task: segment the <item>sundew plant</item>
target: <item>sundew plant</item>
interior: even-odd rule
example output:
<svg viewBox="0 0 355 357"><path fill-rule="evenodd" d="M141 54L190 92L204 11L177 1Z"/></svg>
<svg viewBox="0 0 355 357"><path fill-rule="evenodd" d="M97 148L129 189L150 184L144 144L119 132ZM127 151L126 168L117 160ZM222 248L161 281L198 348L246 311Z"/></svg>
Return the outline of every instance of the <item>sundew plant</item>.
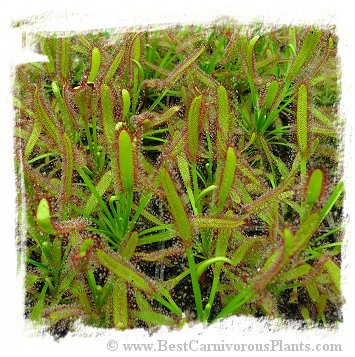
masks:
<svg viewBox="0 0 355 357"><path fill-rule="evenodd" d="M88 326L119 329L145 328L154 329L164 325L179 328L187 323L216 323L231 315L244 315L299 320L306 326L329 327L341 321L342 296L340 282L343 192L342 171L342 125L338 113L339 92L338 81L337 38L333 29L314 26L264 28L259 25L241 26L231 22L209 26L190 26L121 33L101 32L71 35L40 33L34 34L36 51L47 56L48 62L30 63L17 67L14 79L13 96L15 111L15 159L18 182L18 250L25 266L25 317L47 328L56 336L62 336L72 329L76 321Z"/></svg>

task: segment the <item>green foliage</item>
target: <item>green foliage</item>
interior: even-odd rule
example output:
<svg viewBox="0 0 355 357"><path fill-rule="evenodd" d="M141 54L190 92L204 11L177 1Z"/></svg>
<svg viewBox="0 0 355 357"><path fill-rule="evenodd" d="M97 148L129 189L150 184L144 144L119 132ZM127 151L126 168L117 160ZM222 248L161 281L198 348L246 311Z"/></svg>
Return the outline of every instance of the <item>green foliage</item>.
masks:
<svg viewBox="0 0 355 357"><path fill-rule="evenodd" d="M330 29L283 27L270 31L226 23L209 27L193 26L164 30L112 35L101 33L63 37L37 37L38 47L48 58L48 62L22 65L17 68L14 87L16 164L19 180L19 210L26 234L26 317L53 326L65 322L70 326L77 319L90 326L123 329L145 326L152 328L163 325L175 327L194 320L209 323L233 315L293 317L326 325L339 321L338 313L343 303L341 289L342 202L344 186L339 174L340 140L337 104L339 100L336 48L337 40Z"/></svg>

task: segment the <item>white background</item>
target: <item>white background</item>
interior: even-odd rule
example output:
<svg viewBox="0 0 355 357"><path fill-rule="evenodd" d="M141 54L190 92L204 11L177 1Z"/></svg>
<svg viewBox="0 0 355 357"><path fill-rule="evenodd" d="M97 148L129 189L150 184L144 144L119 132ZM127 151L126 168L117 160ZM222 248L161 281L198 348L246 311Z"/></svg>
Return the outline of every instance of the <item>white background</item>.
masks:
<svg viewBox="0 0 355 357"><path fill-rule="evenodd" d="M285 343L307 342L330 343L342 343L343 349L347 353L355 351L354 338L354 244L353 240L354 220L352 212L354 197L353 151L354 147L350 140L354 130L354 88L352 84L354 77L354 11L350 8L349 1L313 1L309 0L283 1L238 1L216 0L212 2L185 0L110 1L46 0L35 1L3 0L0 9L1 40L0 45L1 74L0 113L0 262L0 299L1 353L24 353L28 356L48 355L53 356L71 355L78 353L87 356L123 353L108 351L106 347L108 340L114 339L120 342L149 342L156 339L169 339L169 342L200 338L201 343L211 342L242 343L250 342L259 343L268 342L270 338L275 339L283 338ZM22 317L22 282L16 271L16 252L14 240L15 230L15 190L13 166L13 143L12 139L13 117L11 102L11 65L29 60L21 49L21 31L9 28L12 20L28 19L28 28L39 30L84 30L152 24L201 23L212 21L223 16L231 16L243 23L258 20L268 23L287 24L293 23L306 24L336 24L339 37L339 54L341 59L342 81L342 91L341 114L346 120L345 155L346 213L346 253L344 257L342 284L346 303L344 310L344 322L337 331L300 331L292 327L276 328L281 323L277 321L270 322L275 327L270 331L263 322L245 318L231 318L224 322L206 329L200 326L193 328L185 328L179 332L162 331L150 338L145 331L109 332L90 330L81 331L80 336L67 337L57 344L49 337L43 337L26 325ZM322 355L332 355L323 351ZM88 339L85 335L93 336Z"/></svg>

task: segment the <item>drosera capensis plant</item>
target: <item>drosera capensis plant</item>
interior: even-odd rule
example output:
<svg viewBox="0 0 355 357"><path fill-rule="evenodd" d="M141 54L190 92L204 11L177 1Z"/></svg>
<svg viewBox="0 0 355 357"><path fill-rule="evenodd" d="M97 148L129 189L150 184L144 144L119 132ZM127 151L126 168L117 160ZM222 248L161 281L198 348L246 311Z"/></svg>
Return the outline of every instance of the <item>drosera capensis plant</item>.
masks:
<svg viewBox="0 0 355 357"><path fill-rule="evenodd" d="M26 64L17 67L13 92L16 113L15 138L15 159L19 184L18 193L23 235L21 243L26 270L25 289L25 316L36 323L45 324L55 336L65 335L77 320L88 326L122 329L144 327L152 329L162 326L180 327L190 322L215 323L231 315L246 315L301 320L308 325L327 327L341 321L342 296L340 283L344 184L341 180L341 122L338 116L338 66L336 54L337 39L332 28L286 26L270 29L254 26L241 26L230 21L218 25L177 27L164 30L119 33L100 32L62 37L57 34L41 33L35 35L38 51L49 57L47 62Z"/></svg>

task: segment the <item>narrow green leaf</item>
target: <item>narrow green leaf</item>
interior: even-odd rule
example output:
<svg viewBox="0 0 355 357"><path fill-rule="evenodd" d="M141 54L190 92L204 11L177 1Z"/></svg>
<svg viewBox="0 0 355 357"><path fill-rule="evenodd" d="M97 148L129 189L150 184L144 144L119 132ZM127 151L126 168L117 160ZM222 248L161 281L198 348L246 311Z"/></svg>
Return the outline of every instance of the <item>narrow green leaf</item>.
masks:
<svg viewBox="0 0 355 357"><path fill-rule="evenodd" d="M270 83L267 89L267 91L265 95L265 98L262 105L265 110L268 110L272 105L275 99L279 88L279 84L278 81L274 80L274 81Z"/></svg>
<svg viewBox="0 0 355 357"><path fill-rule="evenodd" d="M135 252L134 256L138 258L141 261L155 262L159 262L159 264L163 264L167 261L169 256L170 257L175 256L180 254L184 251L183 247L176 246L178 247L171 246L173 247L162 249L148 253L140 252Z"/></svg>
<svg viewBox="0 0 355 357"><path fill-rule="evenodd" d="M247 50L247 63L248 81L251 92L252 98L252 100L255 108L257 105L257 95L256 93L254 79L256 75L255 72L255 68L254 61L255 63L254 56L254 48L256 44L256 43L260 37L261 36L257 35L252 38L248 45Z"/></svg>
<svg viewBox="0 0 355 357"><path fill-rule="evenodd" d="M279 276L278 281L283 282L291 281L292 280L296 280L308 274L309 272L312 268L312 266L307 263L291 269L287 271Z"/></svg>
<svg viewBox="0 0 355 357"><path fill-rule="evenodd" d="M340 182L339 182L337 186L333 189L332 193L328 199L326 203L320 212L320 217L321 221L326 217L334 205L340 197L344 190L344 182L342 181Z"/></svg>
<svg viewBox="0 0 355 357"><path fill-rule="evenodd" d="M121 257L117 255L114 257L110 254L107 253L102 250L97 250L97 256L101 264L103 264L111 272L120 278L124 281L151 295L155 293L156 289L152 281L147 277L143 274L138 271L135 267Z"/></svg>
<svg viewBox="0 0 355 357"><path fill-rule="evenodd" d="M219 190L216 209L216 214L220 214L222 211L225 203L227 199L230 195L230 191L233 183L236 169L237 165L236 155L234 149L230 146L227 151L226 159L221 182L219 186Z"/></svg>
<svg viewBox="0 0 355 357"><path fill-rule="evenodd" d="M245 223L244 220L240 219L240 217L232 217L228 216L216 218L212 216L212 217L205 216L203 217L196 217L192 218L192 225L200 229L206 228L219 229L224 229L233 230L237 228Z"/></svg>
<svg viewBox="0 0 355 357"><path fill-rule="evenodd" d="M255 292L251 286L249 286L245 288L232 299L217 315L213 320L217 320L225 317L229 315L249 301L255 296Z"/></svg>
<svg viewBox="0 0 355 357"><path fill-rule="evenodd" d="M147 300L139 290L135 289L134 293L137 305L138 305L139 310L149 311L153 311L153 310L151 306Z"/></svg>
<svg viewBox="0 0 355 357"><path fill-rule="evenodd" d="M174 184L168 172L164 168L161 173L161 183L164 191L167 198L168 203L170 207L170 211L173 216L178 232L181 237L185 243L190 244L192 239L190 224L182 202L179 196L176 191Z"/></svg>
<svg viewBox="0 0 355 357"><path fill-rule="evenodd" d="M311 281L307 282L307 283L305 286L308 293L312 300L316 303L319 301L320 296L319 291L317 286L312 279ZM308 317L309 319L309 315L308 313Z"/></svg>
<svg viewBox="0 0 355 357"><path fill-rule="evenodd" d="M49 205L47 199L43 198L40 202L37 209L37 218L36 216L37 223L39 227L42 231L46 233L51 234L55 233L55 231L52 225Z"/></svg>
<svg viewBox="0 0 355 357"><path fill-rule="evenodd" d="M109 188L112 182L112 176L110 171L107 171L102 177L99 182L96 186L95 188L99 196L102 197ZM98 201L93 193L92 193L87 201L85 209L85 212L89 215L94 211L98 203Z"/></svg>
<svg viewBox="0 0 355 357"><path fill-rule="evenodd" d="M62 239L58 237L55 237L52 244L51 261L51 262L53 269L58 271L60 268L62 260Z"/></svg>
<svg viewBox="0 0 355 357"><path fill-rule="evenodd" d="M40 137L42 129L42 126L39 119L37 117L34 119L34 123L32 131L29 138L28 138L25 149L25 159L28 160L32 152Z"/></svg>
<svg viewBox="0 0 355 357"><path fill-rule="evenodd" d="M264 280L270 281L282 267L288 261L294 247L296 239L291 231L286 227L284 230L282 235L283 239L283 245L281 249L282 250L278 250L267 260L262 269L266 278L267 275L268 277L266 280L261 279L263 287L268 283Z"/></svg>
<svg viewBox="0 0 355 357"><path fill-rule="evenodd" d="M265 238L252 238L254 239L250 239L241 242L236 250L233 254L232 259L231 257L232 265L234 266L240 263L248 252L248 251L252 249L253 245L265 241Z"/></svg>
<svg viewBox="0 0 355 357"><path fill-rule="evenodd" d="M311 215L310 215L302 224L295 235L295 245L293 250L293 254L300 251L302 248L306 246L318 227L321 222L320 216L319 213L315 213Z"/></svg>
<svg viewBox="0 0 355 357"><path fill-rule="evenodd" d="M125 46L122 46L115 57L108 69L103 82L106 84L110 82L113 78L117 70L120 65L122 60L125 53Z"/></svg>
<svg viewBox="0 0 355 357"><path fill-rule="evenodd" d="M177 161L180 173L183 180L186 188L189 187L191 188L191 178L190 174L189 165L186 156L183 154L182 154L177 157Z"/></svg>
<svg viewBox="0 0 355 357"><path fill-rule="evenodd" d="M133 312L134 316L151 326L174 326L176 323L174 319L164 314L151 311L142 310L140 311L135 311Z"/></svg>
<svg viewBox="0 0 355 357"><path fill-rule="evenodd" d="M203 313L202 298L200 286L197 275L197 272L195 260L193 253L192 248L188 248L186 251L186 255L188 260L188 263L191 279L195 304L197 315L199 321L202 321L203 317Z"/></svg>
<svg viewBox="0 0 355 357"><path fill-rule="evenodd" d="M290 176L282 181L281 184L274 189L269 191L263 195L257 198L253 201L244 207L243 211L242 211L245 215L249 215L256 212L269 205L283 199L293 193L285 190L294 182L294 178L290 173Z"/></svg>
<svg viewBox="0 0 355 357"><path fill-rule="evenodd" d="M302 84L299 89L298 93L297 112L297 119L296 123L297 127L297 139L299 148L302 155L305 155L308 147L308 94L306 86Z"/></svg>
<svg viewBox="0 0 355 357"><path fill-rule="evenodd" d="M315 169L312 173L309 180L308 185L306 199L306 207L310 210L312 209L315 204L318 200L322 191L323 186L324 182L324 177L322 170L318 169Z"/></svg>
<svg viewBox="0 0 355 357"><path fill-rule="evenodd" d="M171 224L162 224L151 228L145 229L139 232L138 235L140 237L146 234L153 232L155 232L163 230L168 230L173 228L173 225Z"/></svg>
<svg viewBox="0 0 355 357"><path fill-rule="evenodd" d="M323 221L339 198L343 191L344 185L341 181L334 189L323 208L320 211L313 214L306 218L297 232L295 236L295 243L292 254L294 254L299 251L306 246L313 235L316 231L322 221Z"/></svg>
<svg viewBox="0 0 355 357"><path fill-rule="evenodd" d="M341 282L341 277L340 268L332 259L328 259L324 265L327 270L337 289L338 289L339 292L341 288L340 284Z"/></svg>
<svg viewBox="0 0 355 357"><path fill-rule="evenodd" d="M217 236L215 247L215 256L219 257L224 256L222 257L226 256L229 240L232 234L232 232L228 230L220 229ZM232 213L228 211L228 215ZM221 264L216 265L221 267Z"/></svg>
<svg viewBox="0 0 355 357"><path fill-rule="evenodd" d="M86 276L88 284L94 300L94 303L96 303L97 297L97 286L96 282L95 277L92 270L91 269L87 272Z"/></svg>
<svg viewBox="0 0 355 357"><path fill-rule="evenodd" d="M212 90L217 90L218 87L220 83L215 79L211 75L200 68L197 64L193 64L192 68L190 73L202 84L207 86L208 87Z"/></svg>
<svg viewBox="0 0 355 357"><path fill-rule="evenodd" d="M42 38L40 42L41 50L41 52L47 56L48 58L48 62L45 62L45 65L49 73L50 72L52 75L55 71L55 64L54 57L52 49L54 42L54 41L58 39L48 38Z"/></svg>
<svg viewBox="0 0 355 357"><path fill-rule="evenodd" d="M56 323L64 319L71 319L80 317L81 314L82 316L82 310L77 307L73 306L74 307L60 307L60 308L55 310L55 311L50 312L48 316L46 315L51 321L51 323Z"/></svg>
<svg viewBox="0 0 355 357"><path fill-rule="evenodd" d="M67 37L60 39L60 54L61 56L60 60L61 64L61 73L64 80L66 80L69 78L70 62L70 52L71 38Z"/></svg>
<svg viewBox="0 0 355 357"><path fill-rule="evenodd" d="M133 151L131 139L127 131L125 130L121 130L118 142L119 160L120 176L122 185L126 192L133 192L134 182L134 164Z"/></svg>
<svg viewBox="0 0 355 357"><path fill-rule="evenodd" d="M205 307L204 316L204 321L208 321L210 313L214 303L220 281L220 275L223 264L223 260L218 263L217 261L214 271L213 269L213 280L208 301ZM218 231L215 249L215 257L224 257L227 251L229 239L231 235L231 231L222 229ZM198 267L197 271L200 269L200 265L205 264L202 262ZM226 263L233 264L230 260Z"/></svg>
<svg viewBox="0 0 355 357"><path fill-rule="evenodd" d="M32 310L30 317L33 320L38 322L41 321L43 308L47 290L48 288L48 284L46 283L43 287L40 294L38 301L34 308Z"/></svg>
<svg viewBox="0 0 355 357"><path fill-rule="evenodd" d="M95 46L92 50L91 61L91 66L90 73L88 77L88 82L90 83L94 82L95 79L99 71L101 59L101 55L100 50L96 47Z"/></svg>
<svg viewBox="0 0 355 357"><path fill-rule="evenodd" d="M128 306L127 289L126 284L122 279L116 278L118 279L114 282L113 289L113 316L114 326L119 329L126 329L128 325Z"/></svg>
<svg viewBox="0 0 355 357"><path fill-rule="evenodd" d="M301 313L302 317L305 321L311 321L310 313L308 309L306 307L302 307L301 309Z"/></svg>
<svg viewBox="0 0 355 357"><path fill-rule="evenodd" d="M76 273L73 269L72 271L66 272L64 277L61 281L58 290L60 294L64 294L65 292L69 290L76 276ZM63 261L62 262L63 264Z"/></svg>
<svg viewBox="0 0 355 357"><path fill-rule="evenodd" d="M113 104L112 95L110 88L104 83L101 87L101 105L105 136L108 146L112 148L114 146L115 128L113 108Z"/></svg>
<svg viewBox="0 0 355 357"><path fill-rule="evenodd" d="M217 263L225 263L232 264L231 260L225 257L223 257L217 256L203 261L203 262L199 264L196 271L197 277L198 280L200 277L206 270L210 265Z"/></svg>
<svg viewBox="0 0 355 357"><path fill-rule="evenodd" d="M226 47L224 52L222 61L219 63L224 66L225 65L229 62L230 62L233 56L237 50L238 42L239 38L240 39L238 30L236 28L231 35L231 36Z"/></svg>
<svg viewBox="0 0 355 357"><path fill-rule="evenodd" d="M68 110L63 100L61 92L59 87L55 80L52 83L52 90L54 95L55 95L62 117L63 124L66 131L70 132L73 125L72 126L72 121Z"/></svg>
<svg viewBox="0 0 355 357"><path fill-rule="evenodd" d="M132 50L132 54L133 70L133 85L132 92L133 96L132 101L132 114L136 114L136 110L141 84L144 78L144 71L139 61L141 57L141 39L139 35L137 34L136 38L135 38Z"/></svg>
<svg viewBox="0 0 355 357"><path fill-rule="evenodd" d="M177 161L181 176L184 182L187 193L193 210L196 215L198 211L198 209L197 211L195 197L192 190L191 184L191 180L189 166L186 156L184 152L183 152L177 157Z"/></svg>
<svg viewBox="0 0 355 357"><path fill-rule="evenodd" d="M123 242L123 245L121 249L121 254L125 259L130 260L135 251L136 248L138 243L139 238L137 232L132 232L127 240L128 241Z"/></svg>
<svg viewBox="0 0 355 357"><path fill-rule="evenodd" d="M89 178L81 167L76 167L76 169L83 179L85 183L96 200L104 211L107 217L111 220L113 220L113 218L105 202L103 201L102 196L96 189L94 185L92 183ZM91 207L92 207L90 202L89 210L86 212L90 212Z"/></svg>
<svg viewBox="0 0 355 357"><path fill-rule="evenodd" d="M335 127L335 125L332 120L325 115L322 111L314 107L311 107L311 112L314 117L315 118L323 124L327 125L328 127L333 128Z"/></svg>
<svg viewBox="0 0 355 357"><path fill-rule="evenodd" d="M28 291L29 290L34 286L34 284L40 280L40 277L34 274L28 273L27 274L25 280L25 287Z"/></svg>
<svg viewBox="0 0 355 357"><path fill-rule="evenodd" d="M322 30L312 30L307 33L301 48L289 69L286 79L288 83L291 83L298 74L305 64L307 64L313 55L319 43L322 36Z"/></svg>
<svg viewBox="0 0 355 357"><path fill-rule="evenodd" d="M102 286L102 289L100 285L97 286L98 292L98 298L99 296L98 303L98 307L101 308L106 305L106 304L111 293L113 289L113 281L112 283L110 276L107 281L103 287Z"/></svg>
<svg viewBox="0 0 355 357"><path fill-rule="evenodd" d="M129 114L130 108L130 95L127 89L122 89L122 94L123 110L123 116L122 120L124 120L126 119L128 114Z"/></svg>
<svg viewBox="0 0 355 357"><path fill-rule="evenodd" d="M80 114L83 119L87 120L88 116L90 113L89 109L90 109L93 94L92 93L92 88L89 86L82 86L74 88L75 92L75 101L79 109Z"/></svg>
<svg viewBox="0 0 355 357"><path fill-rule="evenodd" d="M51 271L48 267L41 263L37 262L32 259L28 257L26 257L26 263L28 263L34 266L39 268L40 269L44 271L42 272L48 273L46 274L51 273ZM48 248L49 247L48 243L44 243L44 245L43 244L42 245L42 250L44 253L44 247L45 244ZM47 255L50 256L50 253Z"/></svg>
<svg viewBox="0 0 355 357"><path fill-rule="evenodd" d="M188 56L187 56L185 60L183 61L177 66L174 69L169 75L162 83L163 87L170 86L175 83L178 79L180 77L183 75L187 68L191 66L198 58L203 52L206 49L203 47L197 49Z"/></svg>
<svg viewBox="0 0 355 357"><path fill-rule="evenodd" d="M136 66L136 69L133 70L137 72L138 69L138 74L135 74L137 80L137 82L139 78L139 80L138 84L140 84L144 79L144 71L143 67L140 62L137 61L139 60L132 59L133 64Z"/></svg>
<svg viewBox="0 0 355 357"><path fill-rule="evenodd" d="M89 300L88 296L85 290L86 290L86 287L82 286L84 285L80 283L76 283L71 289L72 292L74 296L78 298L81 306L87 315L89 315L93 312L91 311L92 309L91 304Z"/></svg>
<svg viewBox="0 0 355 357"><path fill-rule="evenodd" d="M71 196L72 190L73 170L74 166L73 155L72 144L71 140L65 132L63 135L64 141L63 150L62 171L63 193L62 198L63 196L63 203L62 201L63 207L67 203Z"/></svg>
<svg viewBox="0 0 355 357"><path fill-rule="evenodd" d="M188 149L192 162L196 162L197 157L199 148L199 114L202 101L202 95L194 98L191 104L188 116L188 122L187 126L188 136Z"/></svg>
<svg viewBox="0 0 355 357"><path fill-rule="evenodd" d="M33 119L35 116L34 112L28 108L28 106L23 102L14 96L13 97L13 101L14 107L23 112L30 118Z"/></svg>
<svg viewBox="0 0 355 357"><path fill-rule="evenodd" d="M211 192L217 188L217 186L213 185L211 185L209 186L200 192L196 200L196 202L200 201L203 197L207 195Z"/></svg>
<svg viewBox="0 0 355 357"><path fill-rule="evenodd" d="M130 221L130 231L132 230L138 219L141 215L144 215L144 210L147 205L150 201L153 195L153 193L152 192L148 192L140 197L140 201L138 206L135 206L132 202L132 207L135 211L134 215L133 216Z"/></svg>
<svg viewBox="0 0 355 357"><path fill-rule="evenodd" d="M165 111L162 115L155 120L154 120L150 123L151 127L152 127L163 124L163 123L167 122L174 117L174 116L180 109L180 107L178 106L173 106Z"/></svg>

